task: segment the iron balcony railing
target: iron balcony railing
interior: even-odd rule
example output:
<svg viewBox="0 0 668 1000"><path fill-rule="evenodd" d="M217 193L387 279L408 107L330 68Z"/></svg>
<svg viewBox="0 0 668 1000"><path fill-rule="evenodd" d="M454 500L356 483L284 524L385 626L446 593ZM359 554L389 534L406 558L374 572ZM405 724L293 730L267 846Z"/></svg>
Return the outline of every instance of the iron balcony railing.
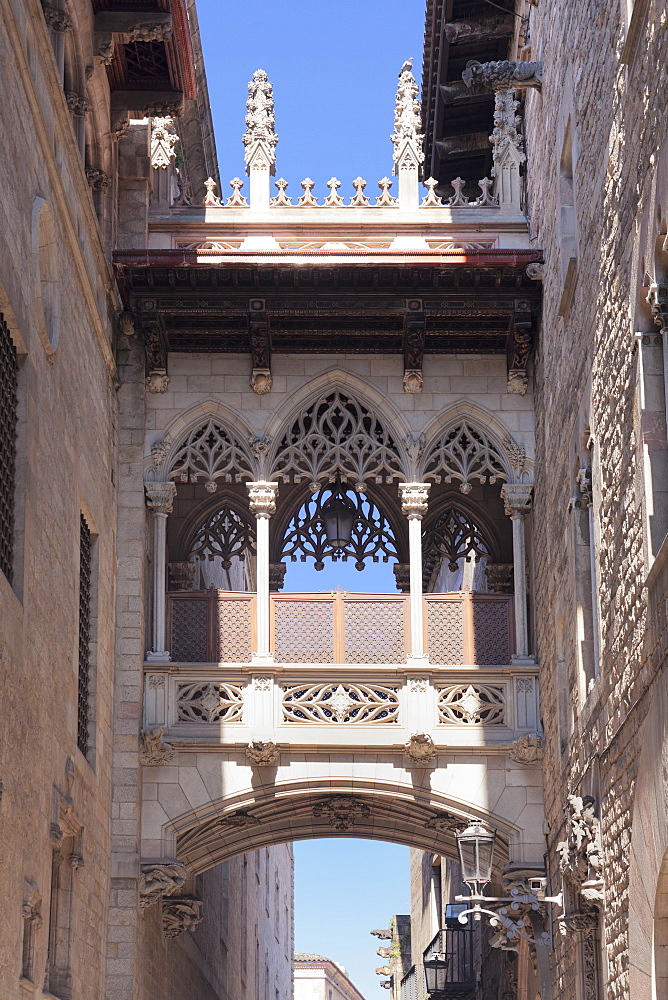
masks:
<svg viewBox="0 0 668 1000"><path fill-rule="evenodd" d="M423 961L428 994L431 1000L475 1000L477 991L474 956L474 927L453 927L449 926L438 931L436 935L423 954Z"/></svg>
<svg viewBox="0 0 668 1000"><path fill-rule="evenodd" d="M272 654L278 663L402 664L411 653L409 595L367 594L328 592L315 594L272 594L270 620ZM513 598L507 594L449 593L424 596L424 643L430 662L437 665L463 665L500 666L509 664L514 647ZM203 592L176 592L168 594L169 645L172 661L189 663L247 663L254 649L254 593L214 590Z"/></svg>

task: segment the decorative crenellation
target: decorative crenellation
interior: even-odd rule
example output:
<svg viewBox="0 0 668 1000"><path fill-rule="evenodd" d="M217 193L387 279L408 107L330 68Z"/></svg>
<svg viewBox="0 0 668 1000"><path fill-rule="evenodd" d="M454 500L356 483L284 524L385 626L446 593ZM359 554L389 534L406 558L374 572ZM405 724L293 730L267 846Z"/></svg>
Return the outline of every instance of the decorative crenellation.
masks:
<svg viewBox="0 0 668 1000"><path fill-rule="evenodd" d="M141 866L139 880L140 908L144 909L153 904L163 897L172 895L182 887L187 877L187 870L183 864L174 860L144 864Z"/></svg>
<svg viewBox="0 0 668 1000"><path fill-rule="evenodd" d="M153 118L151 122L151 137L150 158L152 169L166 169L176 157L176 146L179 141L179 135L173 130L174 119L170 116Z"/></svg>
<svg viewBox="0 0 668 1000"><path fill-rule="evenodd" d="M429 491L431 487L431 483L403 483L399 485L399 493L402 512L409 520L414 519L422 519L426 514L428 510L428 499Z"/></svg>
<svg viewBox="0 0 668 1000"><path fill-rule="evenodd" d="M273 87L265 71L258 68L248 85L247 113L245 121L246 129L243 138L245 149L245 159L248 174L252 170L269 170L272 175L275 169L275 147L279 139L274 130L274 110Z"/></svg>
<svg viewBox="0 0 668 1000"><path fill-rule="evenodd" d="M169 764L174 758L175 752L172 746L163 739L165 729L158 727L148 729L142 730L141 737L140 759L143 764L149 766L155 766Z"/></svg>
<svg viewBox="0 0 668 1000"><path fill-rule="evenodd" d="M369 805L351 796L341 795L335 795L314 805L312 812L314 819L323 819L332 827L343 832L356 825L357 822L369 819L371 815L371 809Z"/></svg>
<svg viewBox="0 0 668 1000"><path fill-rule="evenodd" d="M162 906L162 925L165 938L174 939L185 931L194 932L203 919L202 910L202 901L194 897L179 897L163 900Z"/></svg>

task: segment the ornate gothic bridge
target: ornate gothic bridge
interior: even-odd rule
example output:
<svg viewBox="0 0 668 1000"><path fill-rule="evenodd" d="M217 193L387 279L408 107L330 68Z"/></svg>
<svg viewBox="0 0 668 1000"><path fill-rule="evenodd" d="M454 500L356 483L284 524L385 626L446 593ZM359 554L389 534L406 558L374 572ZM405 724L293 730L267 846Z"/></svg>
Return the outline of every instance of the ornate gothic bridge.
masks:
<svg viewBox="0 0 668 1000"><path fill-rule="evenodd" d="M275 161L271 86L260 72L251 83L246 150L251 205L236 178L226 206L209 183L201 208L177 188L168 125L153 126L154 202L149 251L116 253L116 268L127 311L122 320L132 358L143 342L147 368L137 377L137 406L144 406L144 487L153 525L148 540L151 586L147 609L150 643L145 659L141 844L142 904L166 895L184 899L195 875L236 854L295 838L350 836L392 840L455 857L454 830L474 816L498 831L497 870L521 876L542 870L544 846L538 677L533 645L530 541L533 435L529 356L538 318L540 253L530 249L521 208L521 148L513 102L505 91L496 101L506 129L494 137L495 181L453 181L454 195L444 203L430 181L421 202L417 175L422 156L415 81L407 67L400 76L393 139L398 198L385 177L373 206L359 177L349 206L340 198L335 177L324 205L319 205L307 178L298 204L292 206L282 179L272 200L268 188ZM304 559L319 568L328 560L349 559L360 571L374 561L393 565L395 593L287 592L285 566Z"/></svg>

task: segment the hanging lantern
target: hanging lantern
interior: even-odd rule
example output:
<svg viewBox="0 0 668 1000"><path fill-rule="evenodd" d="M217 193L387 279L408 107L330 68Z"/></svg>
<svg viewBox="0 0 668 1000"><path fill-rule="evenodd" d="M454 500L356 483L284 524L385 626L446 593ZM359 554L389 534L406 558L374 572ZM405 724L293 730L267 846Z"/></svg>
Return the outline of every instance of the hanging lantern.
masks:
<svg viewBox="0 0 668 1000"><path fill-rule="evenodd" d="M474 821L464 830L455 833L462 871L462 879L468 886L472 895L481 895L484 888L491 878L496 831L488 831L479 821Z"/></svg>
<svg viewBox="0 0 668 1000"><path fill-rule="evenodd" d="M357 512L356 506L345 494L338 476L336 483L331 495L321 508L321 517L328 543L335 550L345 549L351 542L353 526Z"/></svg>

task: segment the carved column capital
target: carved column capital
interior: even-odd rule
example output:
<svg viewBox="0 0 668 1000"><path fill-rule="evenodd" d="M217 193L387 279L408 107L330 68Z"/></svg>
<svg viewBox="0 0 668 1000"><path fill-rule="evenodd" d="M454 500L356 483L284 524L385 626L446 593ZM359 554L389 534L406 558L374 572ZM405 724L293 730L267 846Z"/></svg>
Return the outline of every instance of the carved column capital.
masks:
<svg viewBox="0 0 668 1000"><path fill-rule="evenodd" d="M428 497L431 484L427 483L403 483L399 485L399 492L402 508L402 513L410 519L422 519L428 511Z"/></svg>
<svg viewBox="0 0 668 1000"><path fill-rule="evenodd" d="M255 482L250 482L246 484L249 497L249 509L257 517L269 518L276 512L276 498L278 491L278 483L266 481L259 481Z"/></svg>
<svg viewBox="0 0 668 1000"><path fill-rule="evenodd" d="M202 909L202 901L194 897L179 897L174 899L164 900L162 906L162 922L164 936L169 939L174 939L186 930L193 932L203 920Z"/></svg>
<svg viewBox="0 0 668 1000"><path fill-rule="evenodd" d="M65 33L73 30L73 22L70 16L64 11L48 3L42 3L42 7L45 20L49 28L53 31L59 33Z"/></svg>
<svg viewBox="0 0 668 1000"><path fill-rule="evenodd" d="M92 106L88 100L84 97L79 95L74 92L67 92L65 95L69 111L76 117L84 118L92 111Z"/></svg>
<svg viewBox="0 0 668 1000"><path fill-rule="evenodd" d="M154 514L162 514L166 515L172 512L173 508L173 501L176 494L176 485L172 482L164 483L151 483L145 484L145 488L147 505Z"/></svg>
<svg viewBox="0 0 668 1000"><path fill-rule="evenodd" d="M505 514L513 519L518 518L523 519L531 511L533 486L528 484L514 484L504 483L501 489L501 496L504 502L504 508Z"/></svg>
<svg viewBox="0 0 668 1000"><path fill-rule="evenodd" d="M143 910L163 897L173 895L184 883L188 872L183 864L174 860L167 861L142 864L139 879L140 906Z"/></svg>

